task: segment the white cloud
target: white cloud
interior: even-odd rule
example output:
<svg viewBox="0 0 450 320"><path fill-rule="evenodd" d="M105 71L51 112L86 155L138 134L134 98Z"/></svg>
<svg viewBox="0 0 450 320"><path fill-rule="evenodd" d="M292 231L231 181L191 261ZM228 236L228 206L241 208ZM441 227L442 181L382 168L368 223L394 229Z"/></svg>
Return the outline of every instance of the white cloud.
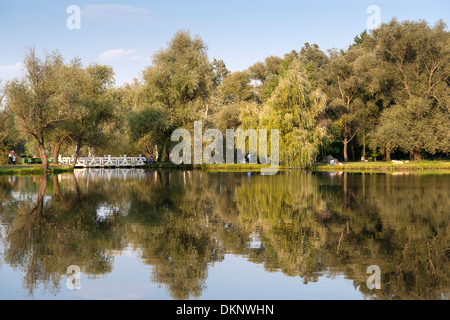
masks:
<svg viewBox="0 0 450 320"><path fill-rule="evenodd" d="M102 61L114 61L121 60L125 58L132 59L133 57L133 53L135 53L136 49L127 50L121 49L116 49L112 50L108 50L104 52L99 55L99 60Z"/></svg>
<svg viewBox="0 0 450 320"><path fill-rule="evenodd" d="M82 10L82 16L94 20L121 21L150 21L150 17L151 11L147 9L143 8L126 5L114 4L108 4L104 5L89 5L85 6Z"/></svg>
<svg viewBox="0 0 450 320"><path fill-rule="evenodd" d="M0 66L0 79L3 80L7 80L11 79L15 77L19 77L22 73L23 69L23 63L19 62L17 63L12 65Z"/></svg>
<svg viewBox="0 0 450 320"><path fill-rule="evenodd" d="M146 55L140 54L137 49L132 49L128 50L122 49L111 49L113 50L108 50L104 52L99 55L99 60L103 62L113 62L122 61L122 62L126 61L143 62L147 63L150 61L150 57Z"/></svg>

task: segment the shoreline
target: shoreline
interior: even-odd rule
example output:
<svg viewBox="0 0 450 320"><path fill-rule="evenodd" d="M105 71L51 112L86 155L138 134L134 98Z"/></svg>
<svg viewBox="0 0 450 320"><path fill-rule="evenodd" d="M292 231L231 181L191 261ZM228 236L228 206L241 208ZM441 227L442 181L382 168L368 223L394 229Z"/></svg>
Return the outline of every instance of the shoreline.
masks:
<svg viewBox="0 0 450 320"><path fill-rule="evenodd" d="M21 175L19 176L28 175L44 175L45 173L43 169L38 165L32 166L34 165L22 165L0 165L0 176L11 175ZM50 165L48 174L56 174L74 172L72 167L55 166Z"/></svg>
<svg viewBox="0 0 450 320"><path fill-rule="evenodd" d="M371 162L369 163L355 162L344 163L343 166L333 166L321 163L317 163L308 168L291 168L280 166L278 171L295 170L303 170L313 172L341 172L364 173L392 173L396 172L411 173L443 173L450 174L450 161L442 160L440 161L428 161L412 162L401 164L396 164L384 162ZM146 165L140 168L147 170L153 169L174 170L201 170L207 172L256 172L271 166L267 165L252 164L192 165L175 165L171 163L158 163L151 165ZM45 173L41 167L37 165L33 166L27 165L2 165L0 168L0 175L42 175ZM66 173L75 171L72 167L67 167L51 165L49 174L55 174Z"/></svg>
<svg viewBox="0 0 450 320"><path fill-rule="evenodd" d="M317 163L312 166L310 170L320 172L358 172L362 173L375 172L383 173L396 172L408 172L412 173L429 172L450 173L450 161L441 160L439 161L425 161L411 162L400 164L394 164L391 162L353 162L343 163L343 166L332 166L328 164Z"/></svg>

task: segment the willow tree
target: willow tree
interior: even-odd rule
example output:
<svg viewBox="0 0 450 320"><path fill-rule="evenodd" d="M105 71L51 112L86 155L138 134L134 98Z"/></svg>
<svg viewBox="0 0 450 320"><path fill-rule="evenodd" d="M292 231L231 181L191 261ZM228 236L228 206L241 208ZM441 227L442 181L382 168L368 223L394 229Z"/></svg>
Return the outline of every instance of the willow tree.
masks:
<svg viewBox="0 0 450 320"><path fill-rule="evenodd" d="M66 87L62 74L65 67L62 56L57 52L47 55L42 59L37 57L34 49L30 49L24 58L25 76L21 79L17 78L11 81L6 85L7 103L8 108L14 116L15 122L19 130L28 134L36 141L40 156L42 160L42 168L47 172L49 168L46 146L46 140L50 132L62 122L70 118L72 113L64 91Z"/></svg>
<svg viewBox="0 0 450 320"><path fill-rule="evenodd" d="M326 135L326 127L317 121L325 110L326 106L326 95L319 89L313 89L305 69L299 61L295 60L285 74L280 78L280 82L267 102L265 110L266 114L261 121L262 127L280 130L280 160L283 165L294 167L306 167L312 164L319 152L319 149Z"/></svg>
<svg viewBox="0 0 450 320"><path fill-rule="evenodd" d="M163 136L166 161L169 160L171 137L173 131L181 127L187 127L197 120L201 120L208 110L208 100L213 84L213 68L207 57L207 47L200 37L192 37L188 31L179 31L169 43L167 48L161 50L153 56L153 64L144 71L144 92L146 100L141 109L142 115L166 114L166 121L161 124L161 118L150 117L145 122L148 126L149 131ZM146 111L153 108L152 112Z"/></svg>
<svg viewBox="0 0 450 320"><path fill-rule="evenodd" d="M80 153L81 148L86 145L91 146L97 146L103 144L106 138L104 132L105 125L114 120L114 99L112 91L112 85L114 82L114 74L112 68L108 66L93 64L83 68L80 61L74 61L71 66L67 69L68 73L66 79L70 87L66 93L70 95L70 108L73 116L65 121L61 125L61 131L65 132L75 145L75 158L73 164L75 166Z"/></svg>

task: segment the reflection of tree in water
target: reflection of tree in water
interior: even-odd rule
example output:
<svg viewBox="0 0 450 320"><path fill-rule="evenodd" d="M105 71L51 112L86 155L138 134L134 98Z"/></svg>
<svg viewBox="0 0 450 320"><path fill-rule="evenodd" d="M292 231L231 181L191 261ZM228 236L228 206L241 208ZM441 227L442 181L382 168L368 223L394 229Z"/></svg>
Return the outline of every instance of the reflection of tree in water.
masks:
<svg viewBox="0 0 450 320"><path fill-rule="evenodd" d="M89 276L95 277L106 274L112 270L112 250L118 250L122 248L120 240L122 236L117 228L120 217L114 214L103 220L97 220L97 207L105 200L108 195L102 192L101 187L87 194L80 191L76 184L76 180L72 179L73 188L62 192L56 177L49 180L49 176L42 176L36 201L32 203L26 200L19 200L16 204L16 210L2 211L2 219L9 219L6 240L8 244L4 257L6 263L25 272L24 285L31 297L39 284L43 284L45 289L56 294L59 290L59 282L66 273L68 266L77 265L81 267L82 271ZM49 184L54 191L50 196L47 192ZM49 201L46 197L51 197Z"/></svg>
<svg viewBox="0 0 450 320"><path fill-rule="evenodd" d="M171 295L176 299L187 299L191 296L198 299L205 288L208 264L213 261L217 261L222 258L218 252L217 245L213 237L212 231L205 227L205 222L203 217L193 210L166 212L167 218L164 225L154 230L151 236L153 237L146 245L143 251L143 257L146 263L154 266L153 273L153 281L168 285Z"/></svg>
<svg viewBox="0 0 450 320"><path fill-rule="evenodd" d="M250 252L250 260L259 263L264 263L266 269L270 271L281 270L289 276L301 276L306 283L317 280L316 272L324 269L323 254L319 249L323 246L326 236L326 229L317 221L316 210L326 211L326 205L318 190L317 182L312 175L300 175L287 173L287 175L270 177L255 176L251 184L243 184L235 190L240 216L240 227L248 232L259 232L262 244L262 250Z"/></svg>
<svg viewBox="0 0 450 320"><path fill-rule="evenodd" d="M45 283L56 290L58 282L70 264L80 265L84 272L93 276L107 274L112 269L112 251L121 249L129 245L140 251L143 262L152 266L152 281L165 285L174 299L199 298L206 287L207 270L214 262L223 261L225 252L247 256L249 261L263 264L267 271L281 271L290 276L301 277L305 283L318 280L325 272L331 276L342 275L354 281L354 287L367 297L389 299L436 299L449 290L448 181L439 176L347 174L333 176L300 172L284 172L272 177L246 174L190 172L151 172L145 179L117 180L108 182L85 179L52 179L48 181L47 194L52 196L51 200L9 200L2 207L1 219L8 219L6 263L25 270L27 275L25 282L30 291L37 283ZM369 291L366 286L367 268L371 265L379 265L382 273L382 291ZM115 209L106 219L99 220L97 216L98 209L105 205ZM20 179L14 189L18 190L30 188L27 181ZM260 242L253 246L249 240L256 235ZM11 199L9 192L4 198ZM35 187L35 193L42 195Z"/></svg>
<svg viewBox="0 0 450 320"><path fill-rule="evenodd" d="M372 228L365 232L373 232L372 236L365 239L374 263L380 266L383 276L383 290L374 293L368 292L366 285L361 285L360 290L372 298L393 299L439 299L442 293L450 290L450 265L448 223L449 181L437 176L423 175L406 175L394 176L388 175L383 179L369 179L366 197L375 209L381 224L377 229Z"/></svg>
<svg viewBox="0 0 450 320"><path fill-rule="evenodd" d="M199 298L204 289L207 276L207 269L209 264L223 259L223 255L214 236L214 229L209 223L207 202L200 192L202 188L200 183L194 183L190 178L193 172L172 172L168 174L162 175L158 185L153 186L150 193L141 193L143 189L133 189L131 197L139 200L138 205L133 204L132 209L140 208L144 210L133 210L128 218L137 223L132 223L132 231L129 235L135 245L141 249L143 262L153 266L152 279L153 281L167 286L171 295L176 299Z"/></svg>
<svg viewBox="0 0 450 320"><path fill-rule="evenodd" d="M241 224L256 223L262 239L265 250L261 252L261 259L269 270L278 265L285 274L304 277L305 281L327 268L333 274L344 274L346 278L353 279L356 287L364 294L371 298L436 299L449 289L448 218L448 184L433 176L350 175L346 174L333 178L333 183L324 180L324 176L294 175L294 180L288 176L280 180L287 185L283 187L276 177L272 183L245 185L236 192L240 201ZM371 265L379 265L382 271L384 284L381 291L371 292L365 284L367 266Z"/></svg>

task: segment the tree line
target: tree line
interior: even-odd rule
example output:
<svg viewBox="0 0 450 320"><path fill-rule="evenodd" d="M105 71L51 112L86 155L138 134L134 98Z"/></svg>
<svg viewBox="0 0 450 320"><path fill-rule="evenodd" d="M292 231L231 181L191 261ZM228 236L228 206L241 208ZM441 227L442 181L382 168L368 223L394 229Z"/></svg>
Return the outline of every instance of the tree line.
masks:
<svg viewBox="0 0 450 320"><path fill-rule="evenodd" d="M25 76L5 83L1 88L0 139L4 147L22 148L24 153L37 152L42 159L44 169L48 169L48 157L50 153L56 158L61 152L78 157L92 150L97 154L158 154L160 161L168 161L173 144L171 137L173 131L179 128L193 130L194 121L203 121L205 129L280 129L280 161L282 165L292 167L306 167L330 154L344 161L377 158L389 161L393 155L413 160L448 157L450 143L449 80L449 35L446 24L441 20L431 27L426 21L398 21L394 19L369 32L365 31L355 37L354 43L346 49L322 51L318 45L306 43L299 51L293 50L282 57L270 56L242 71L230 72L222 59L209 60L206 43L198 36L193 36L187 31L178 31L167 46L154 54L152 64L143 71L141 77L121 86L115 86L113 68L95 63L84 67L78 57L66 63L58 51L39 59L33 48L29 50L24 60Z"/></svg>

